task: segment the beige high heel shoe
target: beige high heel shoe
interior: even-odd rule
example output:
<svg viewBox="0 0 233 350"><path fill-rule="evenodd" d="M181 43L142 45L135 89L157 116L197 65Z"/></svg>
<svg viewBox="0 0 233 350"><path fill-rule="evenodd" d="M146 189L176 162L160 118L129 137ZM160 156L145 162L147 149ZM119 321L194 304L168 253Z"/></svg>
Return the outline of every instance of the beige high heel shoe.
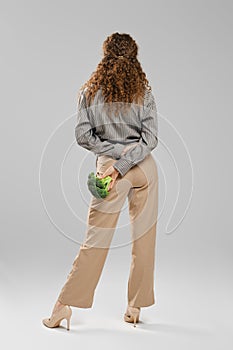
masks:
<svg viewBox="0 0 233 350"><path fill-rule="evenodd" d="M125 314L124 315L124 321L131 323L135 324L132 326L136 327L136 323L139 322L140 308L141 307L133 307L128 305L127 308L127 310Z"/></svg>
<svg viewBox="0 0 233 350"><path fill-rule="evenodd" d="M42 323L47 327L52 328L59 327L62 320L65 319L67 320L67 330L70 330L70 320L72 313L70 306L66 305L54 313L51 318L46 318L42 320Z"/></svg>

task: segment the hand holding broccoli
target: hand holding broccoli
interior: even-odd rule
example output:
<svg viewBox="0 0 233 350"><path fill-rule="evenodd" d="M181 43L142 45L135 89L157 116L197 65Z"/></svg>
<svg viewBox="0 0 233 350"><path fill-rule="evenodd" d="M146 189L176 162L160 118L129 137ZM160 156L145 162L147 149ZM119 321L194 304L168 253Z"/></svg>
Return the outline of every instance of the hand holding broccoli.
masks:
<svg viewBox="0 0 233 350"><path fill-rule="evenodd" d="M91 172L88 176L88 180L87 182L88 188L93 195L94 196L97 198L104 198L109 194L108 189L108 187L112 179L110 176L104 177L106 178L101 179L96 176L95 176L94 172Z"/></svg>
<svg viewBox="0 0 233 350"><path fill-rule="evenodd" d="M101 179L106 177L107 176L111 176L112 180L112 181L109 186L108 189L110 190L112 189L119 174L118 170L113 167L113 165L112 165L108 167L104 173L100 176L98 177L101 178Z"/></svg>
<svg viewBox="0 0 233 350"><path fill-rule="evenodd" d="M96 198L105 198L109 193L109 192L112 188L119 174L119 172L112 166L111 166L101 175L96 176L92 171L88 176L88 180L87 184L90 191Z"/></svg>

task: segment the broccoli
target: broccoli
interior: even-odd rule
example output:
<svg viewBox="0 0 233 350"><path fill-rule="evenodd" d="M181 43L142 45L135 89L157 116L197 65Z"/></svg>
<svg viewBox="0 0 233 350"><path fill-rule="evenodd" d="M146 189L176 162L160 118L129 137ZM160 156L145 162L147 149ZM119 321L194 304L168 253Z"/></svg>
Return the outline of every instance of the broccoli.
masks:
<svg viewBox="0 0 233 350"><path fill-rule="evenodd" d="M113 180L112 179L110 176L104 177L106 178L101 179L96 176L95 176L94 172L91 172L88 176L88 180L87 182L88 188L93 195L97 198L104 198L109 194L108 187L109 183Z"/></svg>

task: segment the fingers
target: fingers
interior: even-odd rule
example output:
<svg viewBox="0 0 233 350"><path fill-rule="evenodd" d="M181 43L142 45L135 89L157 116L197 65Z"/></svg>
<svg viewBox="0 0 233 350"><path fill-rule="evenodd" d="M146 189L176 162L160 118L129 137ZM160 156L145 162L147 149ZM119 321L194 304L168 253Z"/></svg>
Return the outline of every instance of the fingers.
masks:
<svg viewBox="0 0 233 350"><path fill-rule="evenodd" d="M97 177L104 178L108 176L112 176L111 175L110 173L106 171L106 172L101 175L97 175L99 176Z"/></svg>
<svg viewBox="0 0 233 350"><path fill-rule="evenodd" d="M108 190L109 192L111 190L114 185L115 181L116 180L112 180L109 185Z"/></svg>
<svg viewBox="0 0 233 350"><path fill-rule="evenodd" d="M102 175L100 174L97 176L100 178L104 178L108 176L109 175L109 171L107 169Z"/></svg>

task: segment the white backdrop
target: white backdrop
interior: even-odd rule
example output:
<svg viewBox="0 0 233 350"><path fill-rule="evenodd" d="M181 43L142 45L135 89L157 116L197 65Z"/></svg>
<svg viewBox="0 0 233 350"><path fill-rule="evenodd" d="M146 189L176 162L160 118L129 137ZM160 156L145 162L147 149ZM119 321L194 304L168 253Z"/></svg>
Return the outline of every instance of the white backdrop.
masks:
<svg viewBox="0 0 233 350"><path fill-rule="evenodd" d="M1 275L1 309L2 337L6 350L22 344L25 349L54 347L58 349L80 347L92 348L98 342L102 349L134 346L134 350L142 348L146 341L159 349L175 348L179 349L218 349L232 345L232 258L231 201L230 190L232 175L232 1L145 1L141 2L107 1L24 1L1 1L1 83L2 87L1 112L1 196L2 202L0 271ZM155 284L156 304L142 310L141 322L136 329L122 320L127 301L127 282L130 264L130 244L110 250L96 293L93 309L73 309L70 333L63 329L46 329L41 322L42 318L49 317L54 303L79 248L77 241L85 235L85 223L90 196L86 186L86 174L95 167L95 156L75 144L74 133L77 91L95 69L102 56L102 44L106 37L115 31L129 33L139 45L139 59L155 94L159 113L159 136L161 141L153 153L159 167L160 191L159 203L162 213L157 232ZM129 229L126 202L114 238L126 242ZM177 170L170 154L176 159L181 177L179 200L176 213L171 217L178 191ZM63 167L62 179L66 196L78 218L74 216L64 199L60 180L62 163ZM185 157L184 147L178 143L175 129L180 134L189 152L190 162ZM44 197L47 208L42 201L39 174L40 170ZM174 227L184 215L183 220L171 234L166 233ZM70 146L70 150L63 164L64 156ZM191 204L185 212L191 194Z"/></svg>

